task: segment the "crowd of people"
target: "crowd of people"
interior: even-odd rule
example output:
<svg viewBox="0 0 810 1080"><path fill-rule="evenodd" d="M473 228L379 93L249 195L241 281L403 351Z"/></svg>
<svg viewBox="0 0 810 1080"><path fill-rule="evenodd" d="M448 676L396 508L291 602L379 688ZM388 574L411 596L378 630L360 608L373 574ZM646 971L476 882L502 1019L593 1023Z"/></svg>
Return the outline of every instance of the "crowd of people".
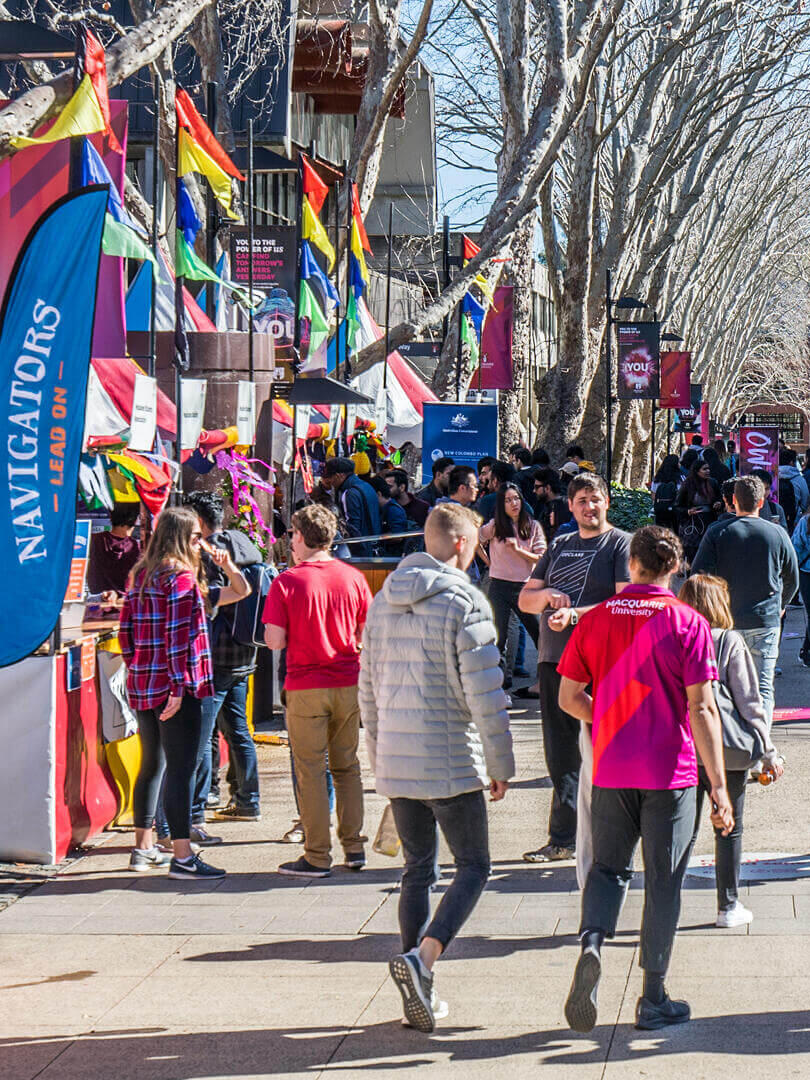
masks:
<svg viewBox="0 0 810 1080"><path fill-rule="evenodd" d="M548 827L523 857L529 865L575 861L582 894L581 951L564 1011L573 1030L589 1031L596 1023L604 941L613 937L640 839L646 875L640 961L646 977L635 1020L650 1031L690 1019L689 1005L671 999L664 986L680 910L681 887L707 795L715 832L718 927L741 926L754 918L738 897L744 801L748 776L778 779L783 767L770 735L781 622L797 591L810 598L810 516L806 484L785 450L779 476L797 493L792 536L769 507L771 489L758 476L739 476L733 451L697 447L663 463L654 485L656 523L630 534L610 524L610 488L576 445L556 470L544 450L513 446L506 461L483 457L475 468L439 457L428 485L414 492L406 470L384 462L363 479L350 458L328 459L312 497L290 516L288 564L259 599L265 646L283 655L283 698L303 852L277 868L281 875L317 880L332 874L334 838L346 870L361 871L366 863L360 744L361 726L377 792L388 799L405 862L399 901L401 949L389 966L402 998L405 1023L428 1033L449 1010L434 987L435 964L465 923L488 881L490 859L485 791L493 802L504 798L515 771L508 714L510 681L521 672L521 634L538 648L537 683L517 693L540 701L545 765L553 787ZM171 878L206 880L225 874L203 858L203 849L221 842L204 828L216 776L211 750L220 731L230 748L229 803L212 811L217 820L260 821L258 767L246 715L247 685L256 663L256 643L238 633L239 611L256 596L252 569L262 557L242 534L224 528L222 498L198 491L160 515L146 548L129 570L119 636L143 744L143 759L134 794L136 840L129 867L136 872L166 868ZM352 555L393 554L398 561L374 598L362 571L335 555L354 538ZM442 832L457 869L432 916L430 898L438 877L438 832ZM698 543L689 528L700 519Z"/></svg>

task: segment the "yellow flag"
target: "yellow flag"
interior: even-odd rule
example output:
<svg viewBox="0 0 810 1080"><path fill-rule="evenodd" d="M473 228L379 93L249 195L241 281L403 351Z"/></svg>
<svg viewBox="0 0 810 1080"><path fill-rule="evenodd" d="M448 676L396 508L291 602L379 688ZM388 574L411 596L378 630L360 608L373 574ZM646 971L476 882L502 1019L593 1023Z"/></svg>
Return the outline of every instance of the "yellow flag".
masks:
<svg viewBox="0 0 810 1080"><path fill-rule="evenodd" d="M197 172L207 178L216 199L222 205L229 217L238 220L238 216L231 210L232 196L231 178L188 133L184 128L180 126L178 149L178 174L181 178L191 172Z"/></svg>
<svg viewBox="0 0 810 1080"><path fill-rule="evenodd" d="M322 252L327 257L329 271L335 264L335 251L328 238L326 231L311 207L307 196L303 196L302 204L302 228L301 235L302 239L308 240Z"/></svg>
<svg viewBox="0 0 810 1080"><path fill-rule="evenodd" d="M494 295L491 287L483 275L479 274L474 279L474 283L479 289L482 294L487 301L487 306L491 306L494 307Z"/></svg>
<svg viewBox="0 0 810 1080"><path fill-rule="evenodd" d="M41 136L32 138L22 136L11 138L10 143L15 149L48 144L67 138L86 135L105 130L106 124L94 89L89 75L85 75L71 98L47 133Z"/></svg>
<svg viewBox="0 0 810 1080"><path fill-rule="evenodd" d="M353 217L352 221L351 236L351 251L357 261L363 280L367 283L369 282L369 276L367 268L360 234L357 222L357 218Z"/></svg>

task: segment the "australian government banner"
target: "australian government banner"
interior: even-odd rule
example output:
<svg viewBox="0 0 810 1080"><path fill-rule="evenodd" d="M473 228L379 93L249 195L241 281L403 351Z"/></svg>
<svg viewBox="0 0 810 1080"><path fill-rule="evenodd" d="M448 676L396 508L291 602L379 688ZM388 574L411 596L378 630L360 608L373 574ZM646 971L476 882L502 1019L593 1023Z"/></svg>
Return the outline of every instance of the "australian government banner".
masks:
<svg viewBox="0 0 810 1080"><path fill-rule="evenodd" d="M442 457L451 457L457 465L470 465L474 470L479 459L486 455L497 456L498 426L498 406L493 404L425 403L423 414L422 467L424 484L431 481L433 462Z"/></svg>
<svg viewBox="0 0 810 1080"><path fill-rule="evenodd" d="M21 660L45 641L56 625L68 584L74 544L77 477L80 457L102 235L108 192L106 185L92 185L57 200L36 222L18 255L7 286L0 319L0 442L6 462L0 485L0 560L4 567L3 616L0 620L0 667Z"/></svg>
<svg viewBox="0 0 810 1080"><path fill-rule="evenodd" d="M660 394L659 407L663 409L682 409L690 404L691 352L664 351L660 355Z"/></svg>
<svg viewBox="0 0 810 1080"><path fill-rule="evenodd" d="M656 322L639 322L637 323L619 323L617 327L618 349L618 397L622 399L637 400L658 399L660 375L659 369L660 331L660 324Z"/></svg>

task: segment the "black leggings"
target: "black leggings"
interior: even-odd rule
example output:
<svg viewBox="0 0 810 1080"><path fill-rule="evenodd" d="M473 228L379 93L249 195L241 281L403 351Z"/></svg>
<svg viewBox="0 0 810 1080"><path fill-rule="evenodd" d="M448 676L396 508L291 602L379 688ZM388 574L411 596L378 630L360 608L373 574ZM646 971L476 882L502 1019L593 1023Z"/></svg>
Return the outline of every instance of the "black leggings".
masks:
<svg viewBox="0 0 810 1080"><path fill-rule="evenodd" d="M747 771L729 770L726 774L726 784L734 815L734 826L729 836L723 837L721 831L715 828L715 865L718 911L731 907L738 898L738 892L742 851L743 817L747 778ZM696 819L693 840L693 845L697 838L701 822L701 815L704 793L709 794L711 790L710 782L704 769L700 766L697 793Z"/></svg>
<svg viewBox="0 0 810 1080"><path fill-rule="evenodd" d="M164 707L137 711L141 739L142 761L133 792L133 814L135 827L139 829L152 828L162 781L165 771L164 809L172 840L188 839L190 834L191 813L197 757L201 736L201 701L188 695L184 695L180 709L168 720L162 722L159 718Z"/></svg>
<svg viewBox="0 0 810 1080"><path fill-rule="evenodd" d="M536 647L538 642L539 630L538 617L534 614L523 612L518 608L518 598L525 583L490 578L488 589L488 597L492 608L497 635L497 642L502 658L505 654L509 628L510 617L513 612L524 626Z"/></svg>

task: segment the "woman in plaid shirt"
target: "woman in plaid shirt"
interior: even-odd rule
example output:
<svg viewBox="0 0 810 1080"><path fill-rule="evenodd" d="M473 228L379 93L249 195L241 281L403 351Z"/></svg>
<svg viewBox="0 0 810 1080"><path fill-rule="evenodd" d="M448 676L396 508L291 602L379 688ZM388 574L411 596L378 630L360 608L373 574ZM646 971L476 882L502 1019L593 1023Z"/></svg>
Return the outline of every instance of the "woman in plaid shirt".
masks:
<svg viewBox="0 0 810 1080"><path fill-rule="evenodd" d="M212 879L223 876L225 871L207 865L190 846L191 806L197 753L201 734L201 701L213 693L212 670L205 601L206 585L200 566L201 535L197 515L188 509L172 508L162 511L144 555L133 570L121 614L119 640L128 672L127 688L130 704L137 713L142 746L142 760L132 799L137 844L130 859L130 869L138 871L168 866L170 878ZM173 858L154 846L152 830L164 770L165 774L164 805L173 843ZM249 588L243 578L239 593L246 596Z"/></svg>

